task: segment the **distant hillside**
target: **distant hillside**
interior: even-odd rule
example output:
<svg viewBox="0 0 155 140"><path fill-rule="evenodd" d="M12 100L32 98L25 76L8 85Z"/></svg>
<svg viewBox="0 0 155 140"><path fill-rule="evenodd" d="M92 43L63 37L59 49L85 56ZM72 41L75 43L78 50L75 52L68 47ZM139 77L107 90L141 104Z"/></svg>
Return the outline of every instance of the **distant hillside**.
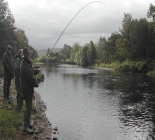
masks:
<svg viewBox="0 0 155 140"><path fill-rule="evenodd" d="M45 50L38 50L38 56L40 57L44 55L46 55L47 49ZM62 48L55 48L51 51L55 52L59 52Z"/></svg>

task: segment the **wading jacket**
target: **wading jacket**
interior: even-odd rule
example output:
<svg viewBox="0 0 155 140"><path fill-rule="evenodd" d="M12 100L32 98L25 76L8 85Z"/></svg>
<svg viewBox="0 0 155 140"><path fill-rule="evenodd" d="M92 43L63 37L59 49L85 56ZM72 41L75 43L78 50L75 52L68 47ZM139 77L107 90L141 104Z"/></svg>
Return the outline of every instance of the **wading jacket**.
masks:
<svg viewBox="0 0 155 140"><path fill-rule="evenodd" d="M33 96L34 91L34 87L38 87L38 84L36 80L35 79L34 75L38 74L39 72L39 70L33 70L32 66L31 61L24 57L21 63L20 71L21 73L21 85L23 97L24 100L31 99Z"/></svg>
<svg viewBox="0 0 155 140"><path fill-rule="evenodd" d="M3 57L2 61L4 68L4 78L9 79L13 78L14 74L12 73L14 73L13 66L13 60L12 55L7 52L3 55Z"/></svg>

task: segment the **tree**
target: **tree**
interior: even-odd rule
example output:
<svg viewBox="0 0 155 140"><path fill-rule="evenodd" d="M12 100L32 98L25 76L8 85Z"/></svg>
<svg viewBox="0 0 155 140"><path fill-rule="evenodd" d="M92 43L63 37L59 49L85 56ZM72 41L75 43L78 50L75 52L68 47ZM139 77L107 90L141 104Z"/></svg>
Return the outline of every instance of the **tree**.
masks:
<svg viewBox="0 0 155 140"><path fill-rule="evenodd" d="M104 40L103 49L103 55L102 53L104 61L105 62L111 63L109 62L115 61L116 57L116 42L119 37L120 37L120 33L119 35L116 31L116 33L112 33L110 37L105 41Z"/></svg>
<svg viewBox="0 0 155 140"><path fill-rule="evenodd" d="M71 46L64 44L64 48L63 46L64 51L64 55L66 55L67 59L71 57L70 56Z"/></svg>
<svg viewBox="0 0 155 140"><path fill-rule="evenodd" d="M155 11L155 6L151 3L147 12L147 17L150 18L152 17L152 15Z"/></svg>
<svg viewBox="0 0 155 140"><path fill-rule="evenodd" d="M38 53L37 50L35 50L32 46L28 46L29 49L31 53L31 57L32 59L36 59L38 57Z"/></svg>
<svg viewBox="0 0 155 140"><path fill-rule="evenodd" d="M46 56L50 55L50 49L48 48L46 52Z"/></svg>
<svg viewBox="0 0 155 140"><path fill-rule="evenodd" d="M24 49L22 48L28 47L28 39L25 34L25 31L21 29L18 29L14 32L15 36L15 46L14 51L17 52L18 52L19 49Z"/></svg>
<svg viewBox="0 0 155 140"><path fill-rule="evenodd" d="M14 48L14 39L15 41L14 30L16 29L14 25L15 21L13 15L12 15L10 10L8 6L8 3L3 0L0 0L0 58L1 58L5 51L5 47L8 45L12 45Z"/></svg>
<svg viewBox="0 0 155 140"><path fill-rule="evenodd" d="M90 43L88 47L88 50L87 55L88 59L87 62L88 60L88 65L92 65L93 64L95 59L97 58L97 54L96 49L93 42L91 40Z"/></svg>
<svg viewBox="0 0 155 140"><path fill-rule="evenodd" d="M81 65L82 59L82 54L83 48L81 47L77 53L76 51L75 57L75 61L74 61L77 65Z"/></svg>
<svg viewBox="0 0 155 140"><path fill-rule="evenodd" d="M75 58L76 54L79 50L81 47L79 43L77 42L75 43L74 43L73 47L71 49L70 54L71 60L75 62Z"/></svg>
<svg viewBox="0 0 155 140"><path fill-rule="evenodd" d="M103 55L104 51L103 50L103 46L106 41L106 38L104 37L100 37L99 41L96 47L97 56L97 60L102 60L103 61L104 60Z"/></svg>
<svg viewBox="0 0 155 140"><path fill-rule="evenodd" d="M88 44L86 44L82 49L80 55L80 65L83 66L88 66L89 65L88 56Z"/></svg>
<svg viewBox="0 0 155 140"><path fill-rule="evenodd" d="M123 44L123 48L124 46L126 51L127 51L126 55L128 55L125 57L130 58L131 52L131 42L132 44L131 39L131 37L132 33L131 35L132 27L133 27L132 24L132 15L128 13L126 13L128 14L124 13L124 17L122 23L122 29L120 29L120 31L122 35L124 41Z"/></svg>

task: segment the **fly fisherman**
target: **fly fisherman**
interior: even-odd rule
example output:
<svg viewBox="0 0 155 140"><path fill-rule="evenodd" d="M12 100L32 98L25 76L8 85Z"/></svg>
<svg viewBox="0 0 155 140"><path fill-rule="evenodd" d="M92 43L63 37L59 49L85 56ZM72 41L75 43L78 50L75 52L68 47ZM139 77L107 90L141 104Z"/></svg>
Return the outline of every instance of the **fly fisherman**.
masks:
<svg viewBox="0 0 155 140"><path fill-rule="evenodd" d="M4 67L4 86L3 84L4 88L3 86L4 97L4 101L9 100L10 90L11 80L13 77L14 76L13 71L13 59L11 54L12 50L12 46L10 45L8 45L7 48L7 50L3 56L2 62Z"/></svg>
<svg viewBox="0 0 155 140"><path fill-rule="evenodd" d="M31 60L30 61L31 56L30 51L29 52L28 48L24 48L23 51L24 57L21 63L21 68L20 66L21 74L21 83L23 98L25 100L26 104L26 110L24 116L24 125L23 134L31 134L33 133L32 126L30 124L31 111L32 107L32 103L34 91L34 87L38 87L38 84L36 80L35 79L34 75L35 75L42 71L40 70L33 70Z"/></svg>
<svg viewBox="0 0 155 140"><path fill-rule="evenodd" d="M23 99L21 89L21 85L20 70L20 66L22 59L23 53L23 49L20 49L16 57L15 58L14 66L15 76L15 82L17 94L16 100L17 98L17 112L21 112L21 110L23 103Z"/></svg>

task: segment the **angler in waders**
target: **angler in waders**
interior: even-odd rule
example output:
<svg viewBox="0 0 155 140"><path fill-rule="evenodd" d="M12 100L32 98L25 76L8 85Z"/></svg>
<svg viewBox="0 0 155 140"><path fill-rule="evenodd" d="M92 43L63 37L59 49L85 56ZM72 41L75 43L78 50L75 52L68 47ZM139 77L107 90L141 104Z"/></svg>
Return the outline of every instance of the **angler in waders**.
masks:
<svg viewBox="0 0 155 140"><path fill-rule="evenodd" d="M18 53L15 58L14 64L15 78L15 82L17 94L16 100L17 98L17 110L16 108L17 112L21 112L21 110L23 103L23 99L21 89L21 85L20 70L20 64L22 60L23 53L23 49L20 49Z"/></svg>
<svg viewBox="0 0 155 140"><path fill-rule="evenodd" d="M20 69L21 73L21 86L22 90L23 100L25 100L26 104L26 110L24 116L24 125L23 134L31 134L33 133L32 126L30 123L31 111L32 107L32 103L34 91L34 87L38 87L39 86L36 80L35 79L34 75L35 75L42 71L40 70L33 70L32 65L30 57L31 58L30 50L29 52L28 48L24 48L23 51L24 57L21 63Z"/></svg>

